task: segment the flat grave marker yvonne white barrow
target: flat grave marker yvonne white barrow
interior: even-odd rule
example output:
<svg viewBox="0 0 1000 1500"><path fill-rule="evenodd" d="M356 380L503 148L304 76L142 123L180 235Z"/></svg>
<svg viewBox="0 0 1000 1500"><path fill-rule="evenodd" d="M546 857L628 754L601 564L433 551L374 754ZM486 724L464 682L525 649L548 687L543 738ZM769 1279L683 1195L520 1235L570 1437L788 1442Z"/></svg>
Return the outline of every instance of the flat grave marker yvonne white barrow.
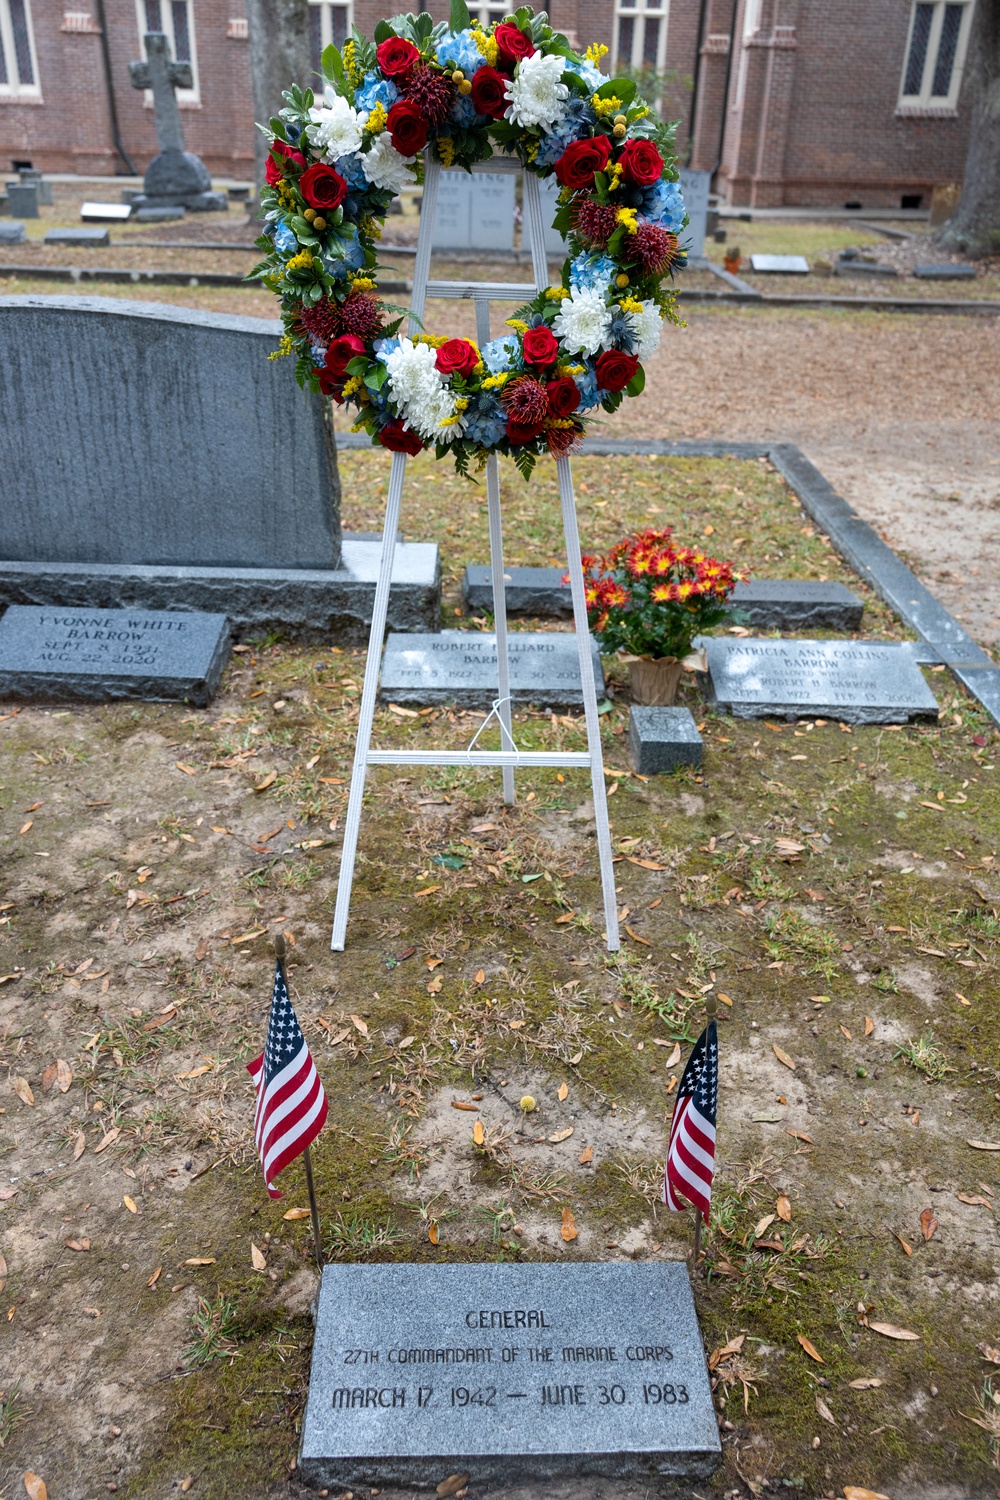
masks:
<svg viewBox="0 0 1000 1500"><path fill-rule="evenodd" d="M215 691L229 655L230 637L226 615L214 613L126 610L99 610L11 605L0 620L0 699L103 701L125 698L188 702L205 707Z"/></svg>
<svg viewBox="0 0 1000 1500"><path fill-rule="evenodd" d="M737 641L703 636L696 643L707 650L711 699L719 708L738 717L827 717L858 724L904 723L914 719L937 719L938 705L917 664L912 644L863 641L742 639Z"/></svg>
<svg viewBox="0 0 1000 1500"><path fill-rule="evenodd" d="M718 1431L686 1265L677 1262L636 1264L327 1265L323 1273L298 1469L306 1483L331 1489L382 1484L436 1485L453 1473L468 1472L472 1484L599 1474L611 1478L710 1475L720 1460Z"/></svg>

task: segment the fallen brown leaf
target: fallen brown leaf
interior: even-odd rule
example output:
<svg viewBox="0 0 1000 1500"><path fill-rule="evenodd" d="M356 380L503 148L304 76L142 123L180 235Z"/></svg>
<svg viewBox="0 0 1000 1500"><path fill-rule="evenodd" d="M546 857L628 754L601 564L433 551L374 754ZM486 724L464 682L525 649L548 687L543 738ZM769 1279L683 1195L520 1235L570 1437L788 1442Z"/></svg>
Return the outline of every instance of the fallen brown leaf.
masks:
<svg viewBox="0 0 1000 1500"><path fill-rule="evenodd" d="M441 889L440 884L436 884L421 889L415 892L414 896L418 898L428 895Z"/></svg>
<svg viewBox="0 0 1000 1500"><path fill-rule="evenodd" d="M77 1133L74 1143L72 1159L77 1162L84 1153L86 1149L86 1138L82 1130Z"/></svg>
<svg viewBox="0 0 1000 1500"><path fill-rule="evenodd" d="M971 1206L982 1206L992 1211L993 1205L984 1197L980 1194L972 1194L956 1193L956 1198L960 1201Z"/></svg>
<svg viewBox="0 0 1000 1500"><path fill-rule="evenodd" d="M1000 1366L1000 1350L985 1343L981 1343L976 1346L978 1351L986 1361Z"/></svg>
<svg viewBox="0 0 1000 1500"><path fill-rule="evenodd" d="M138 1214L138 1208L133 1198L128 1195L123 1195L123 1204L130 1213L134 1214Z"/></svg>
<svg viewBox="0 0 1000 1500"><path fill-rule="evenodd" d="M260 793L266 790L276 782L277 778L277 770L272 770L266 774L262 780L253 786L254 793Z"/></svg>
<svg viewBox="0 0 1000 1500"><path fill-rule="evenodd" d="M592 1163L594 1153L593 1148L588 1146L581 1151L578 1157L579 1164L584 1165L588 1165Z"/></svg>
<svg viewBox="0 0 1000 1500"><path fill-rule="evenodd" d="M574 1127L570 1126L565 1128L550 1135L548 1139L550 1143L561 1143L573 1135L574 1131Z"/></svg>
<svg viewBox="0 0 1000 1500"><path fill-rule="evenodd" d="M578 1231L574 1217L571 1211L568 1207L564 1207L562 1211L561 1238L568 1243L576 1239L578 1235Z"/></svg>
<svg viewBox="0 0 1000 1500"><path fill-rule="evenodd" d="M428 1230L428 1239L431 1244L435 1246L439 1243L439 1228L437 1220L432 1220L429 1225Z"/></svg>
<svg viewBox="0 0 1000 1500"><path fill-rule="evenodd" d="M439 994L442 988L442 981L439 975L435 975L427 984L426 989L429 994Z"/></svg>
<svg viewBox="0 0 1000 1500"><path fill-rule="evenodd" d="M459 1473L450 1476L437 1485L436 1495L442 1500L446 1497L454 1495L468 1483L469 1475L465 1473Z"/></svg>
<svg viewBox="0 0 1000 1500"><path fill-rule="evenodd" d="M930 1208L925 1208L920 1215L920 1221L923 1237L925 1241L930 1241L933 1237L938 1227L938 1221Z"/></svg>
<svg viewBox="0 0 1000 1500"><path fill-rule="evenodd" d="M883 1379L876 1377L863 1377L849 1382L849 1387L858 1390L872 1389L881 1387L884 1383Z"/></svg>
<svg viewBox="0 0 1000 1500"><path fill-rule="evenodd" d="M478 986L484 985L485 980L485 971L481 968L474 973L474 983Z"/></svg>
<svg viewBox="0 0 1000 1500"><path fill-rule="evenodd" d="M891 1498L879 1492L875 1492L861 1487L845 1485L844 1490L845 1500L889 1500Z"/></svg>
<svg viewBox="0 0 1000 1500"><path fill-rule="evenodd" d="M921 1336L914 1332L903 1329L894 1324L878 1322L869 1322L867 1326L884 1336L891 1339L901 1341L919 1341Z"/></svg>
<svg viewBox="0 0 1000 1500"><path fill-rule="evenodd" d="M632 864L641 868L652 871L662 871L668 868L666 865L647 859L625 856L627 861Z"/></svg>
<svg viewBox="0 0 1000 1500"><path fill-rule="evenodd" d="M912 1247L896 1232L894 1236L897 1239L904 1252L908 1257L913 1255Z"/></svg>
<svg viewBox="0 0 1000 1500"><path fill-rule="evenodd" d="M867 1037L873 1033L874 1029L874 1022L872 1018L866 1015L864 1026L864 1035Z"/></svg>
<svg viewBox="0 0 1000 1500"><path fill-rule="evenodd" d="M17 1096L26 1106L33 1106L35 1101L33 1093L26 1079L20 1075L14 1075L11 1079L12 1089Z"/></svg>
<svg viewBox="0 0 1000 1500"><path fill-rule="evenodd" d="M789 1223L791 1219L791 1207L790 1200L783 1194L778 1197L776 1204L776 1212L777 1216L782 1222Z"/></svg>
<svg viewBox="0 0 1000 1500"><path fill-rule="evenodd" d="M216 1257L193 1257L186 1259L182 1264L186 1267L190 1267L216 1264Z"/></svg>
<svg viewBox="0 0 1000 1500"><path fill-rule="evenodd" d="M1000 1151L1000 1143L990 1143L978 1140L967 1140L967 1144L974 1149L992 1152L996 1152Z"/></svg>
<svg viewBox="0 0 1000 1500"><path fill-rule="evenodd" d="M457 1110L476 1112L478 1111L478 1104L466 1101L451 1100L451 1107Z"/></svg>
<svg viewBox="0 0 1000 1500"><path fill-rule="evenodd" d="M159 1265L154 1271L147 1281L147 1287L151 1289L155 1287L162 1273L162 1265Z"/></svg>
<svg viewBox="0 0 1000 1500"><path fill-rule="evenodd" d="M367 1038L369 1034L369 1029L367 1023L359 1016L355 1014L351 1014L350 1019L355 1028L363 1037Z"/></svg>
<svg viewBox="0 0 1000 1500"><path fill-rule="evenodd" d="M790 1129L785 1132L790 1136L808 1144L813 1144L812 1138L805 1133L797 1130L792 1130Z"/></svg>
<svg viewBox="0 0 1000 1500"><path fill-rule="evenodd" d="M741 1334L712 1351L708 1360L709 1371L714 1371L718 1364L740 1352L746 1339L746 1334Z"/></svg>
<svg viewBox="0 0 1000 1500"><path fill-rule="evenodd" d="M825 1363L824 1359L818 1352L812 1342L801 1333L796 1336L797 1341L809 1357L819 1363Z"/></svg>
<svg viewBox="0 0 1000 1500"><path fill-rule="evenodd" d="M267 1268L267 1261L265 1255L252 1240L250 1243L250 1250L252 1269L258 1272L264 1272Z"/></svg>
<svg viewBox="0 0 1000 1500"><path fill-rule="evenodd" d="M26 1471L23 1476L24 1487L30 1500L47 1500L47 1489L44 1481L37 1475L30 1471Z"/></svg>
<svg viewBox="0 0 1000 1500"><path fill-rule="evenodd" d="M772 1049L778 1061L791 1070L796 1070L796 1064L794 1060L776 1044L772 1044Z"/></svg>
<svg viewBox="0 0 1000 1500"><path fill-rule="evenodd" d="M624 930L632 939L642 945L652 947L652 943L634 931L632 927L625 923Z"/></svg>
<svg viewBox="0 0 1000 1500"><path fill-rule="evenodd" d="M753 1232L754 1239L758 1239L776 1218L776 1213L771 1213L761 1218L757 1224Z"/></svg>
<svg viewBox="0 0 1000 1500"><path fill-rule="evenodd" d="M477 1119L473 1128L473 1141L476 1146L483 1146L485 1139L485 1133L482 1121Z"/></svg>
<svg viewBox="0 0 1000 1500"><path fill-rule="evenodd" d="M820 1397L816 1395L815 1402L817 1411L822 1419L835 1426L837 1425L836 1420L826 1402Z"/></svg>
<svg viewBox="0 0 1000 1500"><path fill-rule="evenodd" d="M69 1063L62 1059L58 1059L56 1063L56 1080L60 1093L66 1093L72 1084L74 1075Z"/></svg>
<svg viewBox="0 0 1000 1500"><path fill-rule="evenodd" d="M91 1242L89 1238L84 1238L78 1239L72 1238L68 1238L63 1241L65 1247L75 1252L85 1252L91 1250Z"/></svg>
<svg viewBox="0 0 1000 1500"><path fill-rule="evenodd" d="M557 1093L557 1097L561 1103L563 1101L568 1097L568 1086L564 1080L559 1086Z"/></svg>
<svg viewBox="0 0 1000 1500"><path fill-rule="evenodd" d="M282 1216L285 1221L296 1221L308 1218L310 1217L310 1209L302 1207L288 1209Z"/></svg>
<svg viewBox="0 0 1000 1500"><path fill-rule="evenodd" d="M557 925L567 924L573 920L577 913L574 909L573 911L564 914L555 919Z"/></svg>
<svg viewBox="0 0 1000 1500"><path fill-rule="evenodd" d="M180 761L176 761L174 766L188 776L194 776L198 774L197 768Z"/></svg>

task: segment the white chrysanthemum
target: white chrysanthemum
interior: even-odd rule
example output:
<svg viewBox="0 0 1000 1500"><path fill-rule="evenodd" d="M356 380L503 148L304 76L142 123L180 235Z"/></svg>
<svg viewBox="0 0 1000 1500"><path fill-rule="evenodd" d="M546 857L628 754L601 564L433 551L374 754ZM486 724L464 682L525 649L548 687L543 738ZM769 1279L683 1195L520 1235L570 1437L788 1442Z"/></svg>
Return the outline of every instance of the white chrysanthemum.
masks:
<svg viewBox="0 0 1000 1500"><path fill-rule="evenodd" d="M559 55L545 55L537 51L533 56L521 59L505 95L511 106L505 110L505 118L522 127L551 126L565 113L565 103L570 91L561 81L566 61Z"/></svg>
<svg viewBox="0 0 1000 1500"><path fill-rule="evenodd" d="M632 328L639 345L637 352L640 361L644 361L656 351L660 342L662 326L662 317L659 309L653 301L643 301L641 313L630 314Z"/></svg>
<svg viewBox="0 0 1000 1500"><path fill-rule="evenodd" d="M559 312L552 325L553 331L569 353L581 352L590 355L596 354L601 348L611 322L611 314L605 303L605 294L602 290L573 287L570 298L562 299Z"/></svg>
<svg viewBox="0 0 1000 1500"><path fill-rule="evenodd" d="M445 385L436 365L436 350L428 345L413 343L409 338L402 338L398 346L385 359L389 380L391 398L410 427L426 440L449 440L458 434L455 427L441 429L441 422L455 414L455 396Z"/></svg>
<svg viewBox="0 0 1000 1500"><path fill-rule="evenodd" d="M397 193L404 187L415 183L417 176L408 169L416 158L402 155L393 147L388 131L383 131L374 141L370 149L360 156L365 176L375 187Z"/></svg>
<svg viewBox="0 0 1000 1500"><path fill-rule="evenodd" d="M306 127L307 137L314 146L323 151L324 159L332 165L341 157L359 150L362 142L362 121L357 112L347 100L328 87L324 96L324 102L310 109L310 118L313 123Z"/></svg>

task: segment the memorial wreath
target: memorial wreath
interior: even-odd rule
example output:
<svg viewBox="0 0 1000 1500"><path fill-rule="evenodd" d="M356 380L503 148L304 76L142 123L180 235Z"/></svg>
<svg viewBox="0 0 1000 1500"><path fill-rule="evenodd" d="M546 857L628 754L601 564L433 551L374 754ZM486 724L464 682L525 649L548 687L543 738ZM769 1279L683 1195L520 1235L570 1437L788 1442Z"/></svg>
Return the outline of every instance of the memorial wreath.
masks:
<svg viewBox="0 0 1000 1500"><path fill-rule="evenodd" d="M526 6L486 29L470 16L464 0L452 0L450 22L435 24L427 13L378 22L372 43L355 30L341 51L330 45L322 55L324 93L293 86L268 130L271 141L263 200L265 257L251 274L280 295L285 334L279 353L296 354L299 383L358 410L355 427L389 450L415 454L434 444L439 458L451 453L462 474L494 452L510 454L526 477L539 454L565 455L576 443L596 406L610 412L644 388L643 364L658 346L663 320L678 321L667 279L685 260L676 237L687 221L672 154L673 128L657 120L630 78L607 78L597 66L607 47L591 46L581 58L549 23ZM377 294L377 244L390 203L402 188L422 182L425 147L445 166L468 169L498 152L515 156L527 171L561 184L553 223L570 247L559 285L546 288L507 321L510 332L479 348L466 338L399 334L406 309L383 302Z"/></svg>

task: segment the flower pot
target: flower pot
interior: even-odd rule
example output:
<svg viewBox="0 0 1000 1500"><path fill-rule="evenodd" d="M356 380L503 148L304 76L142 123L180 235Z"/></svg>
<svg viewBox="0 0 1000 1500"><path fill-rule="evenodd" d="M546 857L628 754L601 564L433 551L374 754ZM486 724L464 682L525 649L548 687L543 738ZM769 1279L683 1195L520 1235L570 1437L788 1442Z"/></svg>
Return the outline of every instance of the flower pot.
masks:
<svg viewBox="0 0 1000 1500"><path fill-rule="evenodd" d="M740 269L741 261L741 256L726 256L724 259L724 269L730 274L737 275Z"/></svg>
<svg viewBox="0 0 1000 1500"><path fill-rule="evenodd" d="M630 687L632 700L635 704L653 706L668 706L675 703L684 666L681 660L675 657L654 658L637 658L630 663Z"/></svg>

